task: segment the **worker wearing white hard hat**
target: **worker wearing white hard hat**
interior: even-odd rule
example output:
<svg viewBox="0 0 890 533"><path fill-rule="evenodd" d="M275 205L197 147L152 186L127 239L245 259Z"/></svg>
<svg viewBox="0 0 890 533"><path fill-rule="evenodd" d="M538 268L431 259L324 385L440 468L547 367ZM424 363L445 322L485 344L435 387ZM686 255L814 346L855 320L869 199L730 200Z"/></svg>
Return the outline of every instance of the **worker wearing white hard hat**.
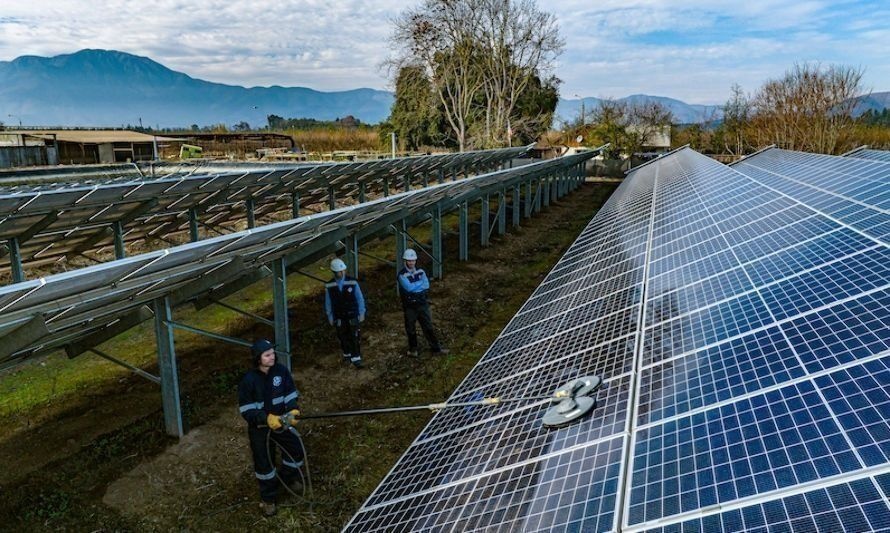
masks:
<svg viewBox="0 0 890 533"><path fill-rule="evenodd" d="M449 352L442 347L434 331L428 298L428 294L430 286L428 277L423 269L417 267L417 253L411 248L405 250L402 257L406 265L398 274L398 281L404 316L405 327L408 340L408 355L414 357L418 356L418 340L416 330L416 323L420 322L421 328L433 354L444 354Z"/></svg>
<svg viewBox="0 0 890 533"><path fill-rule="evenodd" d="M364 320L366 311L364 298L357 280L345 274L348 266L340 259L335 257L330 264L330 269L335 277L325 284L325 311L329 324L335 327L342 351L344 361L353 365L360 369L363 365L360 344L361 329L360 325Z"/></svg>

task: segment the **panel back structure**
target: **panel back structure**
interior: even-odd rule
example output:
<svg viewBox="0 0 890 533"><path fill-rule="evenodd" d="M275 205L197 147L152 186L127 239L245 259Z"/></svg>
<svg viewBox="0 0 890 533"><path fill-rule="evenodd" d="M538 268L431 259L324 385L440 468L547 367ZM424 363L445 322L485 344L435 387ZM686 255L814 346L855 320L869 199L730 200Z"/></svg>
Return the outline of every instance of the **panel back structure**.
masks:
<svg viewBox="0 0 890 533"><path fill-rule="evenodd" d="M889 164L770 150L730 168L685 147L634 170L544 280L449 399L456 402L496 396L508 401L495 406L440 410L347 525L346 531L766 531L769 526L790 531L856 531L890 529L890 250L879 222L886 211L882 200L890 190ZM541 419L551 402L545 397L573 378L592 374L604 377L596 409L578 422L558 429L544 429Z"/></svg>
<svg viewBox="0 0 890 533"><path fill-rule="evenodd" d="M116 245L116 258L122 258L125 244L150 243L154 248L177 244L169 235L191 233L191 240L197 240L200 232L206 237L234 232L233 224L246 221L251 228L263 217L285 212L287 218L299 216L300 206L327 205L328 209L363 202L373 196L384 196L474 173L495 170L528 151L528 147L513 148L360 162L289 165L206 165L198 168L199 174L175 171L157 178L110 180L91 185L18 187L13 190L0 190L0 269L54 263L64 258L82 256L98 262L96 255L111 251Z"/></svg>
<svg viewBox="0 0 890 533"><path fill-rule="evenodd" d="M278 260L293 269L343 249L345 241L357 242L391 234L391 229L408 227L463 207L469 202L514 187L544 180L556 186L565 182L580 183L580 166L598 152L587 152L406 192L351 206L260 227L37 279L0 287L0 369L17 364L29 357L64 347L70 349L99 332L122 324L130 327L152 316L143 309L166 297L174 307L210 292L225 292L228 287L242 288L254 282Z"/></svg>

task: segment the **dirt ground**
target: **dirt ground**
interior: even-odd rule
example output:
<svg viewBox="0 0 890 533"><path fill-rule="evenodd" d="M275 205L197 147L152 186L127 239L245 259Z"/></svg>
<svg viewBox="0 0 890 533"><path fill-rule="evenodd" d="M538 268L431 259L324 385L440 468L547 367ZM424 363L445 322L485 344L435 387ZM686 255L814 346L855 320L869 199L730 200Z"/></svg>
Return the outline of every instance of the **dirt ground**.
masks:
<svg viewBox="0 0 890 533"><path fill-rule="evenodd" d="M135 376L98 384L76 400L51 403L39 413L21 413L4 421L0 439L0 530L143 531L197 530L240 531L255 527L274 530L336 531L344 525L428 421L428 413L302 421L300 428L307 448L313 491L301 499L281 496L279 515L271 519L261 517L243 421L235 410L237 381L247 368L247 356L238 349L209 341L179 352L182 400L190 432L178 441L163 434L158 387ZM306 413L441 401L449 395L613 190L612 185L587 185L502 237L495 237L490 248L479 249L477 236L471 244L471 262L457 263L456 236L446 239L445 280L433 282L431 293L434 322L451 353L443 357L422 353L418 359L405 356L406 341L391 268L364 263L361 280L368 304L368 318L362 330L366 368L359 371L341 362L333 331L322 321L322 290L290 302L295 381L302 394L301 407ZM228 334L245 339L263 333L261 327L245 320L234 321ZM271 316L270 306L259 312Z"/></svg>

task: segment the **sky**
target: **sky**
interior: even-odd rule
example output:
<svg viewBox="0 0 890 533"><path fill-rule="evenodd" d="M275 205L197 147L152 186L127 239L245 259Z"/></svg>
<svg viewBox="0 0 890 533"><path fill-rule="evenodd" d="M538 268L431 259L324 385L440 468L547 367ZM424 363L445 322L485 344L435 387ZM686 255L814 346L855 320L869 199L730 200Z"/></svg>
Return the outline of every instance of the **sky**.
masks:
<svg viewBox="0 0 890 533"><path fill-rule="evenodd" d="M766 0L718 1L606 0L537 0L540 8L555 13L566 47L555 66L563 97L619 97L641 93L671 97L696 104L723 104L736 82L747 92L754 92L765 80L777 78L796 62L849 65L863 69L865 90L890 91L890 1L830 1ZM123 0L49 0L3 0L0 9L0 62L24 55L52 56L89 48L112 49L149 57L168 67L205 80L245 86L302 86L324 91L364 88L391 89L390 74L382 65L391 54L392 19L412 0L155 0L151 2Z"/></svg>

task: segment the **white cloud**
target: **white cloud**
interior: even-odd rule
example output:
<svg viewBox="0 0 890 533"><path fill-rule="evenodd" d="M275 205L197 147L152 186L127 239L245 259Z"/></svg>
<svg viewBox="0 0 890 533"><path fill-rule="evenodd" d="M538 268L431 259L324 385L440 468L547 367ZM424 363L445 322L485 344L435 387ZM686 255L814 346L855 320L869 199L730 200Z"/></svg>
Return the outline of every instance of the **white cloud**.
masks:
<svg viewBox="0 0 890 533"><path fill-rule="evenodd" d="M779 76L795 62L808 60L865 66L866 84L878 90L890 89L890 70L885 51L890 38L890 12L880 1L748 0L742 2L642 0L539 0L539 6L556 14L568 47L556 66L556 74L564 80L563 94L622 96L641 92L670 96L696 103L721 103L734 82L754 91L766 78ZM301 85L323 90L338 90L362 87L388 88L387 71L378 67L389 54L390 20L409 4L395 0L340 1L318 0L157 0L150 4L128 0L68 0L39 3L28 0L4 0L0 20L0 59L9 60L24 54L54 55L86 48L115 49L146 56L194 77L238 85Z"/></svg>

